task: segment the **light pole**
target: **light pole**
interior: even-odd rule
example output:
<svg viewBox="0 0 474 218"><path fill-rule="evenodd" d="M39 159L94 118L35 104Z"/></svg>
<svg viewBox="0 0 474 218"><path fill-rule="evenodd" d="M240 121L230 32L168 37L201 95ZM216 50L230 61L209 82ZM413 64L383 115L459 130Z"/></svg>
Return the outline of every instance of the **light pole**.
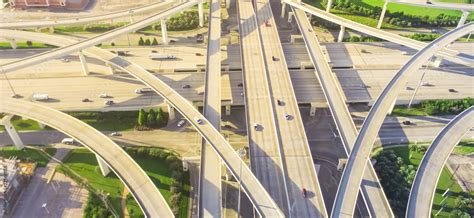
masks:
<svg viewBox="0 0 474 218"><path fill-rule="evenodd" d="M422 84L423 83L423 79L430 63L434 56L432 56L429 60L425 67L425 68L418 84L410 100L408 106L408 108L411 108L411 105L419 88Z"/></svg>
<svg viewBox="0 0 474 218"><path fill-rule="evenodd" d="M46 211L48 215L50 213L48 209L47 208L47 203L43 203L42 205L42 209L43 207Z"/></svg>
<svg viewBox="0 0 474 218"><path fill-rule="evenodd" d="M237 214L239 218L240 216L240 210L241 192L241 173L243 161L244 156L245 158L246 152L245 148L241 148L236 151L241 159L239 171L239 184L238 201L238 212Z"/></svg>

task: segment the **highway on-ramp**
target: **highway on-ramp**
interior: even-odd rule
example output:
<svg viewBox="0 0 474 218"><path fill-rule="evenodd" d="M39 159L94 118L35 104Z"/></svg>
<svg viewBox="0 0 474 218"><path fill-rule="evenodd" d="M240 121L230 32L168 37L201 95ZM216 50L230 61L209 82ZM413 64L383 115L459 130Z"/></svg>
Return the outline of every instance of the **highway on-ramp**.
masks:
<svg viewBox="0 0 474 218"><path fill-rule="evenodd" d="M420 164L413 182L409 197L407 209L406 217L431 217L431 210L438 180L445 164L451 153L462 138L474 125L474 106L471 106L448 123L437 136L427 150Z"/></svg>
<svg viewBox="0 0 474 218"><path fill-rule="evenodd" d="M370 110L361 128L343 173L336 197L332 212L332 217L352 217L358 192L352 187L358 187L360 186L365 167L371 153L373 146L375 140L386 115L395 101L399 92L403 89L407 81L409 75L417 70L430 58L438 51L457 39L474 31L474 23L472 22L459 28L456 28L430 43L427 47L423 49L416 54L405 64L384 89Z"/></svg>
<svg viewBox="0 0 474 218"><path fill-rule="evenodd" d="M151 88L167 101L172 106L184 116L196 129L207 142L211 144L214 149L222 159L230 171L236 178L241 180L242 187L255 207L256 211L262 216L275 217L281 217L282 213L279 208L258 180L252 173L247 165L241 165L241 159L226 140L202 114L187 100L161 80L147 71L142 67L128 61L112 53L106 51L97 47L89 47L83 51L117 67L130 74ZM20 38L38 41L53 45L64 46L76 42L74 40L56 36L32 32L17 31L11 30L1 30ZM202 124L197 123L197 119L201 120Z"/></svg>
<svg viewBox="0 0 474 218"><path fill-rule="evenodd" d="M327 12L307 4L297 2L296 0L284 0L284 2L294 7L302 10L307 13L311 14L320 18L356 31L360 32L385 40L402 45L418 50L420 50L427 46L427 43L411 39L392 33L371 27L349 20ZM470 54L461 53L447 48L443 48L438 54L447 60L458 63L467 64L472 64L474 61L474 55Z"/></svg>
<svg viewBox="0 0 474 218"><path fill-rule="evenodd" d="M43 123L68 135L82 144L105 161L106 163L125 185L135 198L147 217L173 217L174 215L161 194L155 185L144 171L140 167L125 151L106 136L88 125L77 119L66 114L47 107L22 100L2 99L0 102L0 112L12 114L31 119Z"/></svg>
<svg viewBox="0 0 474 218"><path fill-rule="evenodd" d="M262 73L266 73L267 81L270 92L271 110L272 108L271 118L275 120L276 128L276 133L280 143L283 160L283 165L286 178L289 206L288 217L327 217L327 213L313 160L295 95L287 64L277 29L277 25L273 14L271 5L269 0L255 0L255 7L258 26L257 30L260 35L261 44L263 47L263 54L266 70ZM305 198L302 193L303 188L308 193Z"/></svg>
<svg viewBox="0 0 474 218"><path fill-rule="evenodd" d="M342 142L347 156L349 156L358 133L357 129L348 110L340 84L336 80L324 55L320 44L304 11L297 9L293 9L296 21L299 26L307 47L308 52L315 68L315 73L320 83L327 101ZM362 196L371 215L375 217L394 217L392 210L378 179L372 164L368 161L366 164L367 169L364 173L363 180L361 187Z"/></svg>

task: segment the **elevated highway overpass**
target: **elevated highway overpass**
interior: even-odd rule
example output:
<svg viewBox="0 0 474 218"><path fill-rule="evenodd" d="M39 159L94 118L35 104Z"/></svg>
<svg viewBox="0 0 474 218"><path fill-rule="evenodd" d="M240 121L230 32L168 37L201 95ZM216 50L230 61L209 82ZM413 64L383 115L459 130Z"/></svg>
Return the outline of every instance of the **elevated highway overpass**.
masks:
<svg viewBox="0 0 474 218"><path fill-rule="evenodd" d="M321 85L324 94L326 98L344 148L347 156L351 153L352 148L358 133L357 129L348 110L342 89L333 74L327 60L326 60L321 47L317 38L314 34L312 27L304 11L297 9L293 9L296 21L299 26L307 47L308 52L315 68L315 73ZM360 190L361 190L363 200L368 209L372 217L394 217L393 213L373 167L369 160L366 164L367 171L364 171L363 180Z"/></svg>
<svg viewBox="0 0 474 218"><path fill-rule="evenodd" d="M313 160L300 113L285 57L277 29L277 24L272 11L271 1L267 0L256 0L254 2L257 24L256 30L260 37L259 38L263 51L263 57L266 70L265 70L270 96L272 115L276 125L276 133L279 140L282 154L283 172L285 173L287 190L289 201L288 217L327 217L327 213ZM305 197L301 194L303 187L309 194Z"/></svg>
<svg viewBox="0 0 474 218"><path fill-rule="evenodd" d="M312 6L295 0L284 0L284 3L288 4L295 8L302 10L309 14L316 16L320 18L339 25L360 32L385 40L409 47L417 50L421 50L422 48L426 47L427 43L411 39L392 33L364 25L332 14L326 12L322 10ZM462 53L447 48L443 48L438 54L447 60L457 63L467 64L471 64L474 60L474 56L469 54Z"/></svg>
<svg viewBox="0 0 474 218"><path fill-rule="evenodd" d="M0 112L21 116L43 123L68 135L82 144L105 161L105 162L125 185L137 201L144 213L148 217L172 217L174 216L166 201L161 194L155 185L148 176L132 158L120 147L105 135L81 121L66 114L44 106L21 100L1 99Z"/></svg>
<svg viewBox="0 0 474 218"><path fill-rule="evenodd" d="M434 140L426 152L419 166L413 182L409 197L406 215L406 217L430 217L437 184L445 164L451 153L462 138L474 125L474 106L471 106L452 120L445 126Z"/></svg>
<svg viewBox="0 0 474 218"><path fill-rule="evenodd" d="M287 216L289 208L288 192L287 187L286 175L284 171L282 152L278 135L278 130L274 118L274 113L270 85L267 76L267 68L259 33L257 19L254 7L251 0L236 1L241 53L243 79L244 99L246 110L246 116L247 134L249 142L249 149L250 161L252 170L283 212Z"/></svg>
<svg viewBox="0 0 474 218"><path fill-rule="evenodd" d="M380 95L370 110L368 115L364 121L356 140L343 173L332 211L332 217L351 217L354 211L357 194L357 190L351 188L360 186L365 167L371 153L373 145L385 117L396 100L398 94L403 88L409 75L419 68L438 51L457 39L474 31L474 23L472 22L449 32L432 42L426 47L413 56L400 70L391 81Z"/></svg>
<svg viewBox="0 0 474 218"><path fill-rule="evenodd" d="M221 0L211 0L209 14L208 41L205 77L204 106L204 115L219 132L221 129L220 123L221 119L221 54L220 50L221 26ZM221 209L222 205L221 168L221 163L219 157L210 144L203 142L201 153L201 165L199 189L199 217L220 217L222 213Z"/></svg>
<svg viewBox="0 0 474 218"><path fill-rule="evenodd" d="M225 139L214 127L193 105L165 83L141 67L122 58L114 54L94 46L89 48L84 49L84 52L89 54L115 66L116 67L131 75L146 85L150 87L178 111L192 124L201 135L213 148L222 159L230 171L237 179L241 179L241 183L244 190L255 207L257 213L263 216L279 217L283 216L279 208L257 179L252 173L247 165L241 165L241 159ZM40 41L49 44L60 46L67 46L77 41L52 35L30 32L7 30L2 30L2 33L7 32L13 33L18 37L23 39ZM196 117L201 120L202 124L197 123ZM26 65L18 63L23 67ZM61 53L58 55L65 55Z"/></svg>

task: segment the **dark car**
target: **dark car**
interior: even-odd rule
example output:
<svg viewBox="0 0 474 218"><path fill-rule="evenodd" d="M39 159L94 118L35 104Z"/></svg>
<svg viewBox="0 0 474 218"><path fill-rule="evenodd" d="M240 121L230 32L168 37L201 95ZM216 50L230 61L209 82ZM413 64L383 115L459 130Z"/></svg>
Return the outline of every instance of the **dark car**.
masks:
<svg viewBox="0 0 474 218"><path fill-rule="evenodd" d="M275 61L279 61L279 58L278 58L274 56L272 56L272 60Z"/></svg>
<svg viewBox="0 0 474 218"><path fill-rule="evenodd" d="M92 101L88 98L84 98L83 100L82 98L82 102L90 102Z"/></svg>
<svg viewBox="0 0 474 218"><path fill-rule="evenodd" d="M301 189L303 197L306 198L307 196L307 190L304 188L302 188L302 191Z"/></svg>
<svg viewBox="0 0 474 218"><path fill-rule="evenodd" d="M204 38L203 34L197 34L196 37L196 42L199 43L203 43L204 42Z"/></svg>
<svg viewBox="0 0 474 218"><path fill-rule="evenodd" d="M240 83L236 86L240 87L243 87L243 83Z"/></svg>
<svg viewBox="0 0 474 218"><path fill-rule="evenodd" d="M409 120L406 120L402 122L404 126L405 125L410 125L413 123Z"/></svg>
<svg viewBox="0 0 474 218"><path fill-rule="evenodd" d="M450 88L452 89L448 89L448 91L452 93L456 93L457 91L457 90Z"/></svg>
<svg viewBox="0 0 474 218"><path fill-rule="evenodd" d="M192 87L188 84L184 85L183 84L182 88L190 88Z"/></svg>
<svg viewBox="0 0 474 218"><path fill-rule="evenodd" d="M277 103L279 106L283 106L284 104L282 100L278 99L277 102Z"/></svg>

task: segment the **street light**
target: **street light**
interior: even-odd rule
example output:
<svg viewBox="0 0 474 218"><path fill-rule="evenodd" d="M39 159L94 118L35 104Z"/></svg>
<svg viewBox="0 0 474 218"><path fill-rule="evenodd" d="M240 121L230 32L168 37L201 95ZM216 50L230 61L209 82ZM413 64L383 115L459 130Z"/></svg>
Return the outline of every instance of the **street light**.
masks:
<svg viewBox="0 0 474 218"><path fill-rule="evenodd" d="M42 209L43 207L46 211L48 215L50 213L48 209L47 208L47 203L43 203L42 205Z"/></svg>
<svg viewBox="0 0 474 218"><path fill-rule="evenodd" d="M236 151L241 159L239 173L239 185L238 202L238 216L240 216L240 209L241 193L241 173L243 161L243 157L247 156L246 155L246 151L245 148L241 148Z"/></svg>

